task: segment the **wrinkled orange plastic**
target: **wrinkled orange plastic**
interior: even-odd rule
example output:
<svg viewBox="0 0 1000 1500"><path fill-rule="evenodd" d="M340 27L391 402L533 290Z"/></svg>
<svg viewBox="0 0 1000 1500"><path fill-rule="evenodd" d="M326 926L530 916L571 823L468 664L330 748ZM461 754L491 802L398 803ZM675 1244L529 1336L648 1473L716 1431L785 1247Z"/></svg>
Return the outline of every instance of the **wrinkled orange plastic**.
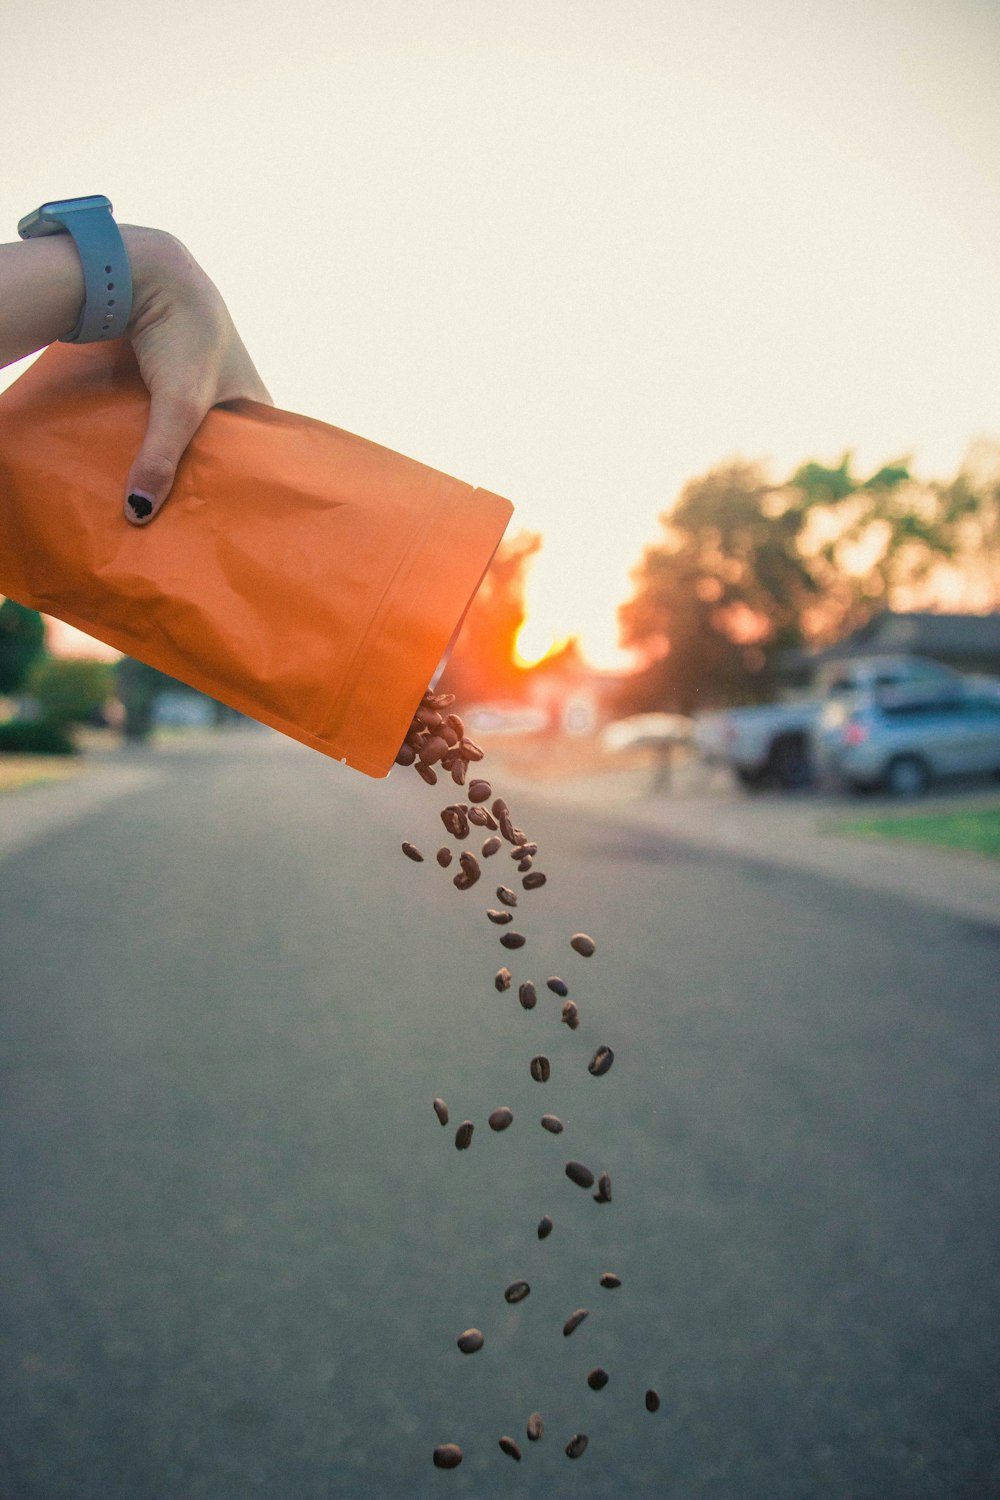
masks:
<svg viewBox="0 0 1000 1500"><path fill-rule="evenodd" d="M248 401L211 410L179 466L170 500L148 527L134 527L122 515L125 480L145 430L149 399L128 343L110 345L52 345L0 398L0 593L61 620L372 777L387 775L413 715L469 605L513 512L510 502L350 433L306 417Z"/></svg>

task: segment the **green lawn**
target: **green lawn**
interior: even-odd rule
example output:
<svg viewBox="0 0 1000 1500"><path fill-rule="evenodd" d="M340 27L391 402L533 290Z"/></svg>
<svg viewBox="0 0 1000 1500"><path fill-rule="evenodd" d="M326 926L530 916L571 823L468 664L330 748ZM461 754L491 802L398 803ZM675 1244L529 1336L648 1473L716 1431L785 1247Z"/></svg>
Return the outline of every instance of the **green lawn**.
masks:
<svg viewBox="0 0 1000 1500"><path fill-rule="evenodd" d="M825 831L869 837L885 837L950 848L1000 860L1000 806L983 809L934 813L912 813L832 821L825 826Z"/></svg>

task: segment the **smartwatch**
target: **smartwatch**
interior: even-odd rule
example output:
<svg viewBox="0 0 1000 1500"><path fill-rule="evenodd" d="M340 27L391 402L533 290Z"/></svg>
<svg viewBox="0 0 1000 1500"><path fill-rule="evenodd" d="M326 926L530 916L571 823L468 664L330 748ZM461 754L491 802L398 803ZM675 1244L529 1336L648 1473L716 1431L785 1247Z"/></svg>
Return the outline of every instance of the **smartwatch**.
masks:
<svg viewBox="0 0 1000 1500"><path fill-rule="evenodd" d="M132 278L127 254L121 234L112 216L112 204L105 196L97 195L45 203L18 223L18 235L23 239L66 233L72 237L82 263L85 291L83 308L74 329L59 341L70 343L84 343L116 339L124 335L128 324L132 301Z"/></svg>

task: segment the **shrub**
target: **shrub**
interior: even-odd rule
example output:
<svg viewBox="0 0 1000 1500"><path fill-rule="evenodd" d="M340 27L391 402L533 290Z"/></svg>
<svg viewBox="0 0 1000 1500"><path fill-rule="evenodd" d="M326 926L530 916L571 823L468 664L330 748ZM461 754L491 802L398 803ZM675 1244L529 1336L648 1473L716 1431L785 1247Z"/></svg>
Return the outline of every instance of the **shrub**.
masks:
<svg viewBox="0 0 1000 1500"><path fill-rule="evenodd" d="M0 725L0 753L28 754L69 755L78 753L77 748L65 727L45 720L32 721L14 720Z"/></svg>
<svg viewBox="0 0 1000 1500"><path fill-rule="evenodd" d="M97 660L49 657L35 666L28 676L27 690L38 704L43 718L55 724L88 723L94 721L113 694L114 679L112 663Z"/></svg>

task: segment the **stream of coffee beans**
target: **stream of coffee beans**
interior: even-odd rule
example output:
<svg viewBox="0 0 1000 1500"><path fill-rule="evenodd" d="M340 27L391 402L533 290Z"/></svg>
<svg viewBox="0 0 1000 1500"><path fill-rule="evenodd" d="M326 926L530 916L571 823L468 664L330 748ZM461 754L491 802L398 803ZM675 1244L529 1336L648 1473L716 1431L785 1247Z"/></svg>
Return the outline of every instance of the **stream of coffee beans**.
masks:
<svg viewBox="0 0 1000 1500"><path fill-rule="evenodd" d="M546 874L533 866L539 848L513 821L507 801L493 794L493 784L480 773L466 785L470 765L481 771L485 751L467 736L461 716L453 711L454 695L427 692L418 706L395 763L413 768L425 783L434 787L443 776L465 791L466 801L448 803L439 814L446 832L461 845L483 831L489 834L477 855L465 847L458 852L459 871L451 879L458 891L469 890L482 879L484 861L498 854L506 841L523 890L530 893L546 885ZM513 953L527 946L526 934L508 929L519 903L519 892L501 880L493 892L500 907L486 907L488 922L504 928L498 942ZM597 1204L612 1203L611 1175L570 1158L565 1165L565 1177L583 1189L598 1188L592 1195ZM564 1000L561 1018L571 1032L580 1027L580 1010L563 978L551 975L546 982L548 989ZM452 1441L435 1446L431 1457L436 1468L451 1469L463 1462L462 1448ZM600 1043L585 1067L595 1079L606 1076L616 1056L608 1044ZM463 1354L474 1354L483 1348L487 1338L479 1329L467 1329L455 1341ZM579 931L569 936L569 947L583 958L593 957L598 946L592 936ZM514 1121L509 1106L498 1106L488 1116L487 1123L493 1132L504 1132ZM568 1459L580 1459L589 1445L588 1435L579 1431L571 1435L563 1448ZM502 1292L507 1304L518 1304L529 1297L530 1284L518 1279ZM536 983L530 980L519 983L518 1000L525 1010L535 1009L538 998ZM550 1078L550 1060L538 1054L528 1064L532 1079L542 1084ZM455 1132L454 1145L460 1150L470 1149L476 1122L464 1120ZM504 1433L497 1439L500 1452L521 1463L523 1452L514 1438ZM543 1438L543 1415L534 1411L526 1420L526 1435L533 1444ZM566 1319L562 1331L566 1338L589 1316L589 1309L579 1308ZM590 1390L602 1390L611 1376L598 1366L586 1378ZM505 965L495 973L495 988L502 993L512 988L513 975ZM417 865L426 863L422 851L411 841L402 842L402 853ZM545 1113L540 1125L551 1134L561 1134L565 1126L557 1116ZM601 1287L612 1291L623 1284L617 1273L605 1270L598 1278ZM431 1105L442 1127L449 1123L449 1110L443 1098L435 1098ZM454 852L445 845L435 852L435 863L444 870L451 866ZM657 1391L648 1388L643 1395L645 1410L654 1414L661 1404ZM537 1225L537 1239L544 1240L551 1234L555 1221L546 1214Z"/></svg>

